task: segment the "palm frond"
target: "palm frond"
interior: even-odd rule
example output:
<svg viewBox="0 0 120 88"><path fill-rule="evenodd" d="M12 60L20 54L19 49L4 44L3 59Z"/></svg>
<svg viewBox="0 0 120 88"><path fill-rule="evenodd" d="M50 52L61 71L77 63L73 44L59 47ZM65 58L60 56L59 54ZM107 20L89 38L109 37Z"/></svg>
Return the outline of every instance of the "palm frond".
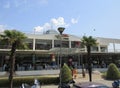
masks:
<svg viewBox="0 0 120 88"><path fill-rule="evenodd" d="M5 30L3 34L0 34L0 41L5 44L10 45L12 45L15 41L17 44L17 48L21 47L22 49L23 44L21 43L25 41L24 40L27 38L24 33L21 32L16 30ZM25 45L25 44L24 43L24 45ZM24 48L24 47L23 46L23 48Z"/></svg>

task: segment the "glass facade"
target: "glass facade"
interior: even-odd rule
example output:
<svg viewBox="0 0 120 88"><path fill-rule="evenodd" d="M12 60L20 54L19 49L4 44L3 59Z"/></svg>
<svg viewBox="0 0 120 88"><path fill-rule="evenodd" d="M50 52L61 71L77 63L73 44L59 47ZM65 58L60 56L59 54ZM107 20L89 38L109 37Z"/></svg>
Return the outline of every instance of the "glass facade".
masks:
<svg viewBox="0 0 120 88"><path fill-rule="evenodd" d="M100 47L102 53L103 52L107 52L107 47Z"/></svg>
<svg viewBox="0 0 120 88"><path fill-rule="evenodd" d="M71 41L71 48L81 48L80 43L80 41Z"/></svg>
<svg viewBox="0 0 120 88"><path fill-rule="evenodd" d="M11 49L11 44L10 46L8 42L7 44L3 42L4 43L0 42L0 49Z"/></svg>
<svg viewBox="0 0 120 88"><path fill-rule="evenodd" d="M35 49L38 50L48 50L52 48L52 40L47 40L37 39L34 41L36 41L35 45Z"/></svg>
<svg viewBox="0 0 120 88"><path fill-rule="evenodd" d="M62 41L62 47L65 48L69 48L69 41Z"/></svg>
<svg viewBox="0 0 120 88"><path fill-rule="evenodd" d="M59 48L61 43L60 40L55 40L54 42L54 46L55 48ZM69 41L62 41L62 47L65 48L69 48Z"/></svg>
<svg viewBox="0 0 120 88"><path fill-rule="evenodd" d="M91 51L98 52L98 47L96 45L95 47L91 47Z"/></svg>
<svg viewBox="0 0 120 88"><path fill-rule="evenodd" d="M25 41L26 45L27 43L28 49L32 50L33 48L33 39L28 39L26 40Z"/></svg>
<svg viewBox="0 0 120 88"><path fill-rule="evenodd" d="M55 48L59 48L61 43L60 40L54 40L54 46Z"/></svg>
<svg viewBox="0 0 120 88"><path fill-rule="evenodd" d="M43 39L29 38L25 40L26 44L28 45L28 49L22 51L17 51L16 55L16 59L15 70L23 71L24 70L33 70L50 69L55 69L59 68L59 66L60 58L59 60L60 50L59 52L60 48L61 40L56 37L54 38L56 39L49 39L45 38ZM62 62L67 64L70 58L68 57L72 57L73 64L78 68L80 67L82 63L86 64L87 62L87 55L86 47L81 46L81 42L76 40L70 40L69 36L64 35L62 38ZM96 67L102 67L101 64L104 63L106 64L106 68L110 62L114 62L115 63L119 66L120 58L119 54L115 55L112 52L112 55L109 55L108 50L108 49L107 45L99 45L94 47L93 46L90 50L95 52L92 52L91 57L93 61L93 65ZM0 57L1 61L0 62L0 71L5 71L5 68L7 64L8 66L9 58L8 56L9 52L11 51L6 49L11 49L11 45L10 47L9 43L5 44L1 42L0 43L0 50L1 48ZM53 63L53 59L51 58L51 54L53 54L55 55L54 64ZM54 50L54 47L56 51L50 51L53 47L53 49ZM84 49L83 50L81 53L80 49Z"/></svg>

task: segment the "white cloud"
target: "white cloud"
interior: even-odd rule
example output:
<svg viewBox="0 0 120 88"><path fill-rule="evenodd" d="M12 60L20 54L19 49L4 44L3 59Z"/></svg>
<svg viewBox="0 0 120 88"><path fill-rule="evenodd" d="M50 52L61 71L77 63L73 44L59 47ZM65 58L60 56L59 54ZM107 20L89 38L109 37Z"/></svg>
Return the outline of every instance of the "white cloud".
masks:
<svg viewBox="0 0 120 88"><path fill-rule="evenodd" d="M45 30L51 29L55 29L59 27L68 27L70 25L65 22L63 17L59 17L57 18L52 18L48 24L48 22L46 23L42 26L40 26L34 27L35 32L41 32Z"/></svg>
<svg viewBox="0 0 120 88"><path fill-rule="evenodd" d="M3 32L6 28L6 26L4 25L0 25L0 32Z"/></svg>
<svg viewBox="0 0 120 88"><path fill-rule="evenodd" d="M75 24L75 23L79 22L75 19L73 18L71 19L71 23Z"/></svg>
<svg viewBox="0 0 120 88"><path fill-rule="evenodd" d="M50 23L45 23L43 27L45 31L45 29L50 29L51 27Z"/></svg>
<svg viewBox="0 0 120 88"><path fill-rule="evenodd" d="M41 32L47 29L50 29L51 27L52 26L48 23L46 23L42 26L40 26L34 27L35 32Z"/></svg>
<svg viewBox="0 0 120 88"><path fill-rule="evenodd" d="M53 18L52 20L51 18L51 22L53 26L54 25L57 26L58 22L57 20Z"/></svg>
<svg viewBox="0 0 120 88"><path fill-rule="evenodd" d="M77 19L73 18L71 19L71 23L74 24L78 23L79 17Z"/></svg>
<svg viewBox="0 0 120 88"><path fill-rule="evenodd" d="M70 25L65 22L63 17L58 17L57 19L53 18L51 20L52 25L58 27L60 26L67 27Z"/></svg>
<svg viewBox="0 0 120 88"><path fill-rule="evenodd" d="M34 31L37 32L41 32L44 28L40 26L36 26L38 27L34 27Z"/></svg>

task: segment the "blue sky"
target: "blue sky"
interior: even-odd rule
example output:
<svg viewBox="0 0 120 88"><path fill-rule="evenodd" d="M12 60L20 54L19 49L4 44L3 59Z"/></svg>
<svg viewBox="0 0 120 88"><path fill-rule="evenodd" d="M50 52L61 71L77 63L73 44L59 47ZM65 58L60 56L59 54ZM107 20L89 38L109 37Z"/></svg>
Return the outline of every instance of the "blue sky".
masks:
<svg viewBox="0 0 120 88"><path fill-rule="evenodd" d="M65 27L65 29L64 33L69 34L71 34L79 36L84 36L82 35L91 36L103 37L112 38L120 38L120 0L0 0L0 31L2 31L6 29L15 29L19 30L23 32L29 33L33 33L35 29L36 33L40 33L48 29L52 29L50 28L57 30L57 28L61 26L64 27Z"/></svg>

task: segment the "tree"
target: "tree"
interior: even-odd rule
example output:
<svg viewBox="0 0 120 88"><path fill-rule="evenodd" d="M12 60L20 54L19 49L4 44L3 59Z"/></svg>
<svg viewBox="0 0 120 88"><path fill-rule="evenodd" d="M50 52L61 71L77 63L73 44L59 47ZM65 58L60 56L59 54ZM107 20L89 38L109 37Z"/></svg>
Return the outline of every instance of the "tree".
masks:
<svg viewBox="0 0 120 88"><path fill-rule="evenodd" d="M16 49L26 48L27 47L25 43L24 42L25 39L27 38L24 33L21 32L16 30L6 30L2 33L4 34L0 34L0 38L2 42L6 43L11 46L10 57L9 56L10 63L9 61L10 65L9 74L10 72L9 77L9 79L8 77L9 81L9 88L13 88L13 77L14 71L15 59Z"/></svg>
<svg viewBox="0 0 120 88"><path fill-rule="evenodd" d="M111 63L108 68L106 76L107 79L114 80L120 79L120 73L118 67L113 63Z"/></svg>
<svg viewBox="0 0 120 88"><path fill-rule="evenodd" d="M83 36L81 43L84 47L85 45L87 49L87 56L88 60L87 61L88 66L89 78L90 83L92 80L92 66L91 63L92 65L91 52L91 48L92 46L96 46L97 45L96 38L95 40L92 36L86 37L88 36Z"/></svg>

